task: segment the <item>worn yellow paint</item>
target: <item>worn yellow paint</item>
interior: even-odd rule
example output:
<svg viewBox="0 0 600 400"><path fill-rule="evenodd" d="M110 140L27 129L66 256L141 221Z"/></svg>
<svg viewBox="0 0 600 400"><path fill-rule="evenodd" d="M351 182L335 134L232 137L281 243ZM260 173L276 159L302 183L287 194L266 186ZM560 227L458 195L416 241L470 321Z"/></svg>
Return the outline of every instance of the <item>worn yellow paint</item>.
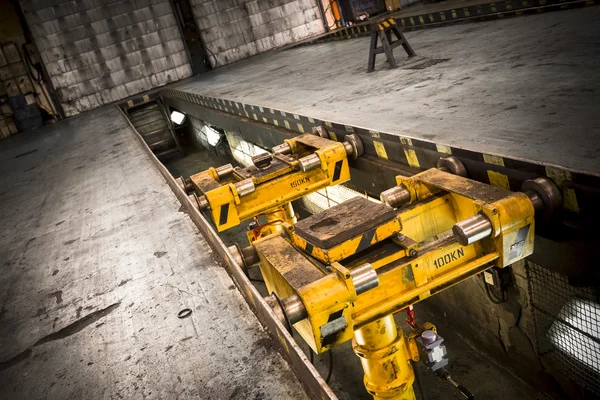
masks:
<svg viewBox="0 0 600 400"><path fill-rule="evenodd" d="M411 351L408 347L409 341L402 331L397 328L393 313L360 328L356 332L353 348L360 360L365 374L364 382L368 392L374 395L374 399L415 400L416 398L412 383L415 378L413 369L409 368Z"/></svg>
<svg viewBox="0 0 600 400"><path fill-rule="evenodd" d="M288 121L286 120L284 120L284 124L286 128L286 129L291 130L291 127Z"/></svg>
<svg viewBox="0 0 600 400"><path fill-rule="evenodd" d="M577 198L574 189L565 187L565 183L572 180L570 172L565 170L560 169L551 167L546 167L546 175L555 182L558 187L561 188L563 196L563 204L565 208L571 211L575 212L579 212L579 208Z"/></svg>
<svg viewBox="0 0 600 400"><path fill-rule="evenodd" d="M438 152L448 154L452 154L451 148L448 146L440 145L436 144L436 148Z"/></svg>
<svg viewBox="0 0 600 400"><path fill-rule="evenodd" d="M279 124L278 120L275 120L274 118L273 123L275 126L279 126Z"/></svg>
<svg viewBox="0 0 600 400"><path fill-rule="evenodd" d="M383 143L378 141L373 141L373 144L376 152L379 158L383 159L388 160L388 156L387 154Z"/></svg>
<svg viewBox="0 0 600 400"><path fill-rule="evenodd" d="M490 183L493 186L505 189L510 190L510 186L508 176L505 174L494 171L488 170L487 172Z"/></svg>
<svg viewBox="0 0 600 400"><path fill-rule="evenodd" d="M399 139L401 144L406 145L412 146L412 139L404 137L400 137Z"/></svg>
<svg viewBox="0 0 600 400"><path fill-rule="evenodd" d="M280 343L286 352L287 353L289 354L290 353L289 348L287 342L283 336L282 333L281 334L277 328L276 332Z"/></svg>
<svg viewBox="0 0 600 400"><path fill-rule="evenodd" d="M490 164L504 167L504 162L502 157L491 155L483 154L484 162Z"/></svg>
<svg viewBox="0 0 600 400"><path fill-rule="evenodd" d="M264 117L262 117L262 119L264 123L268 123L268 119Z"/></svg>
<svg viewBox="0 0 600 400"><path fill-rule="evenodd" d="M254 113L253 115L253 119L256 120L258 120L257 114Z"/></svg>
<svg viewBox="0 0 600 400"><path fill-rule="evenodd" d="M418 158L415 151L412 149L404 149L404 152L408 163L411 167L420 168L420 166Z"/></svg>
<svg viewBox="0 0 600 400"><path fill-rule="evenodd" d="M301 123L297 123L297 127L299 132L304 133L305 133L305 131L303 125Z"/></svg>

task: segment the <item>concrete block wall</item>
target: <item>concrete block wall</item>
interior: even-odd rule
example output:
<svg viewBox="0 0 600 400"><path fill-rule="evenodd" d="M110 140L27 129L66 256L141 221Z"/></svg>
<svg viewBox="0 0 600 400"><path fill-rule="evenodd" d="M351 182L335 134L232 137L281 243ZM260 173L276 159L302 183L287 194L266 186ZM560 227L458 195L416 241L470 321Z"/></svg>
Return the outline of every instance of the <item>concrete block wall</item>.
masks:
<svg viewBox="0 0 600 400"><path fill-rule="evenodd" d="M324 32L325 28L319 11L318 0L191 0L196 21L213 67L221 66L263 52L308 38Z"/></svg>
<svg viewBox="0 0 600 400"><path fill-rule="evenodd" d="M20 0L21 6L53 85L56 90L65 114L69 116L190 76L192 72L169 0Z"/></svg>

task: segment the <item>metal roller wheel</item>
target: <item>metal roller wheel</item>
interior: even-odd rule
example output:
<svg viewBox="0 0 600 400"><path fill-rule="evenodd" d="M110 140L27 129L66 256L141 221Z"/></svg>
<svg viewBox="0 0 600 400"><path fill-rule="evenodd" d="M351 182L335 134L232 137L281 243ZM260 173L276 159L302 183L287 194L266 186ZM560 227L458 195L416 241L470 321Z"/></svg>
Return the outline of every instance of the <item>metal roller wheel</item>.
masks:
<svg viewBox="0 0 600 400"><path fill-rule="evenodd" d="M462 177L467 177L467 171L464 165L456 156L451 156L446 158L441 158L438 160L437 167L442 170Z"/></svg>

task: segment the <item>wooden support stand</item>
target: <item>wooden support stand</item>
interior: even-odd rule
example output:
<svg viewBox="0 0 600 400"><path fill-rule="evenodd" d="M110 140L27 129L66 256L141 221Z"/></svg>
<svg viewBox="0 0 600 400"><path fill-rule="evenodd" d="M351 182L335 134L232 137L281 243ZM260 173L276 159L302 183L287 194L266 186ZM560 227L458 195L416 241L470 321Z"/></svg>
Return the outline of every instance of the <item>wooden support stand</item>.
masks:
<svg viewBox="0 0 600 400"><path fill-rule="evenodd" d="M368 66L367 73L374 72L376 55L378 54L385 53L389 65L392 68L397 66L393 53L394 48L401 45L410 58L416 54L398 27L394 19L392 18L387 18L371 25L372 30ZM378 38L381 43L382 47L378 47L377 44ZM392 41L392 34L396 36L396 40Z"/></svg>

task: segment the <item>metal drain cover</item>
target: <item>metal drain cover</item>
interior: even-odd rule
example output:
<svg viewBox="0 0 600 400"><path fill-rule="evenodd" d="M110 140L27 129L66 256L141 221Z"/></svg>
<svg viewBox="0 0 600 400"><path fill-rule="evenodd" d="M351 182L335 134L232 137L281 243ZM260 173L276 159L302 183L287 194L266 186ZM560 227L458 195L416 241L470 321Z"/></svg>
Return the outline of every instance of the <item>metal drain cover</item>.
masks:
<svg viewBox="0 0 600 400"><path fill-rule="evenodd" d="M444 58L446 59L430 59L426 61L409 67L405 67L404 69L416 70L420 70L449 60L449 58Z"/></svg>

